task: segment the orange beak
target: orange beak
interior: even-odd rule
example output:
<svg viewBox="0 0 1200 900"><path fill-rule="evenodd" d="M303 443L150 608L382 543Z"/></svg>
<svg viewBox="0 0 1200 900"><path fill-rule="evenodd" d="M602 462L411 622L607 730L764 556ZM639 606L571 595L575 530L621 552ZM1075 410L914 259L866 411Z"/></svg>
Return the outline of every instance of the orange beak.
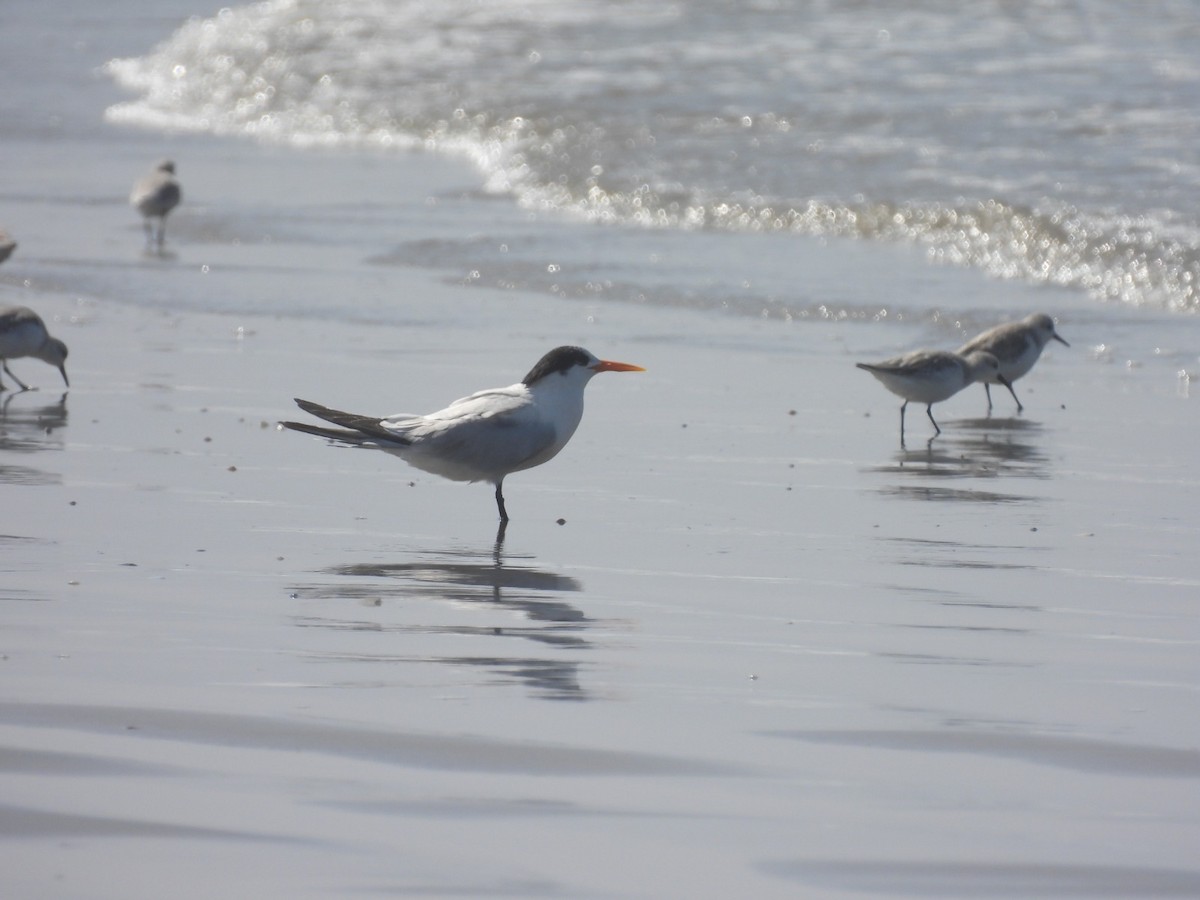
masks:
<svg viewBox="0 0 1200 900"><path fill-rule="evenodd" d="M601 360L593 368L597 373L606 371L625 372L637 372L646 371L644 368L636 365L613 361Z"/></svg>

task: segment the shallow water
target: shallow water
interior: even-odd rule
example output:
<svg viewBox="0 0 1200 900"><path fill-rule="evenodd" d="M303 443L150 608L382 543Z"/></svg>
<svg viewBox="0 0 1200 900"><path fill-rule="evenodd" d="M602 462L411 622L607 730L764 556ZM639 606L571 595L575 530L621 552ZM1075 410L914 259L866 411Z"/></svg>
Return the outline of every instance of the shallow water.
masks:
<svg viewBox="0 0 1200 900"><path fill-rule="evenodd" d="M606 896L788 894L1186 896L1198 883L1191 856L1198 758L1190 707L1195 691L1195 499L1178 396L1156 391L1150 376L1068 361L1044 367L1024 418L978 418L983 394L949 401L939 442L898 450L892 406L836 352L762 353L757 321L724 326L719 342L658 336L675 314L644 310L618 325L580 324L575 311L535 300L543 327L588 328L589 341L635 348L648 373L595 380L581 433L556 463L509 481L510 525L498 546L489 489L438 482L366 453L339 450L268 427L290 386L342 397L395 394L392 377L473 383L507 353L465 322L413 329L448 344L419 363L388 356L394 329L182 314L164 317L102 304L73 329L85 383L54 409L55 429L32 427L45 398L14 396L7 410L42 483L8 483L24 511L5 547L8 688L1 708L8 831L29 887L60 873L92 880L112 857L134 876L132 895L183 876L201 897L217 886L252 884L260 895L338 896L352 890ZM820 383L845 385L836 403L804 390L765 395L798 366ZM87 336L103 337L131 379L105 386ZM748 400L716 421L708 411L724 391ZM153 865L128 856L150 834L157 844ZM698 357L721 368L720 382L696 376ZM1067 408L1038 408L1051 395Z"/></svg>
<svg viewBox="0 0 1200 900"><path fill-rule="evenodd" d="M973 267L996 277L1064 285L1131 305L1195 311L1200 264L1200 174L1192 150L1200 133L1200 70L1193 57L1200 20L1188 4L1160 2L1135 9L1118 2L951 5L932 1L887 11L870 4L785 2L739 5L697 0L674 4L519 2L382 3L377 0L274 0L191 20L145 56L112 60L107 71L137 96L107 110L112 122L244 136L302 146L419 148L470 160L487 189L542 214L615 224L756 234L822 235L917 243L932 260ZM446 248L456 263L471 268L473 253ZM893 314L908 308L902 299L888 298Z"/></svg>

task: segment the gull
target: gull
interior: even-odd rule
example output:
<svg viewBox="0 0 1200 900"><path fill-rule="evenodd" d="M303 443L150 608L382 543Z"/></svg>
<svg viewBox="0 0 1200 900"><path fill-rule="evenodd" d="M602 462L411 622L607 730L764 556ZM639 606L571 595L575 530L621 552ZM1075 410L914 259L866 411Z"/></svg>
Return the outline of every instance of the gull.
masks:
<svg viewBox="0 0 1200 900"><path fill-rule="evenodd" d="M962 346L957 352L964 355L976 351L990 352L999 362L1001 375L1007 380L1007 386L1017 405L1018 412L1023 411L1023 407L1016 395L1012 383L1029 373L1050 340L1056 340L1066 346L1070 346L1056 331L1053 319L1048 314L1031 314L1021 321L999 325L983 332ZM983 381L987 393L988 411L992 409L989 383L1006 383L995 377Z"/></svg>
<svg viewBox="0 0 1200 900"><path fill-rule="evenodd" d="M161 249L165 238L165 223L167 215L179 204L182 198L181 188L175 177L175 164L169 160L162 160L154 169L135 184L130 196L130 204L144 217L147 245L154 243ZM154 228L153 221L156 217L158 221L157 233Z"/></svg>
<svg viewBox="0 0 1200 900"><path fill-rule="evenodd" d="M905 399L901 407L901 445L904 445L904 423L905 411L909 401L927 404L927 414L935 429L935 437L942 432L932 414L932 404L949 398L974 382L989 379L1008 385L1007 379L1001 374L998 360L990 353L979 351L964 355L941 350L919 350L874 364L856 363L858 367L871 373L891 392Z"/></svg>
<svg viewBox="0 0 1200 900"><path fill-rule="evenodd" d="M645 371L639 366L600 359L581 347L561 346L545 354L521 381L511 386L477 392L455 401L442 410L424 415L398 414L383 418L340 411L298 398L294 400L302 410L340 427L333 428L289 421L280 422L281 427L325 438L338 444L381 450L397 456L419 469L456 481L485 481L495 486L495 498L502 526L508 521L502 489L504 478L511 473L538 466L552 459L570 440L582 417L584 388L595 374L606 371L627 372Z"/></svg>
<svg viewBox="0 0 1200 900"><path fill-rule="evenodd" d="M68 388L69 384L64 364L68 354L67 346L61 340L51 337L42 319L31 309L21 306L0 307L0 367L25 391L30 387L20 380L8 367L8 359L23 357L34 357L58 368ZM0 390L5 389L0 379Z"/></svg>

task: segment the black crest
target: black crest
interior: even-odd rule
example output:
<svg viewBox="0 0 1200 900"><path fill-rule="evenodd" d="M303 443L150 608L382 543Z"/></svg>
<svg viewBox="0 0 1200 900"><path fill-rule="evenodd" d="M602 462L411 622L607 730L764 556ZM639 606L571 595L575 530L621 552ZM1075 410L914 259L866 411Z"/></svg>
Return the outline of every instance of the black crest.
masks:
<svg viewBox="0 0 1200 900"><path fill-rule="evenodd" d="M575 366L586 367L591 361L591 355L582 348L575 346L561 346L552 350L543 356L523 379L524 385L531 386L544 377L555 373L564 374Z"/></svg>

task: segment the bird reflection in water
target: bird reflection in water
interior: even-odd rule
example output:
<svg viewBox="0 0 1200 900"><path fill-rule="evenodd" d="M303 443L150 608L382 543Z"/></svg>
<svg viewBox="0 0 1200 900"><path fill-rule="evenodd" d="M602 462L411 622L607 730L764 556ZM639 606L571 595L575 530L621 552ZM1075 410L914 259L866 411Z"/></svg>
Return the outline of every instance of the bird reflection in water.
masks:
<svg viewBox="0 0 1200 900"><path fill-rule="evenodd" d="M881 494L903 498L994 503L1032 502L1041 496L996 489L1000 479L1043 479L1051 477L1048 458L1036 441L1043 426L1025 419L991 417L957 420L953 437L919 449L900 449L889 464L865 467L863 471L898 476L878 489Z"/></svg>
<svg viewBox="0 0 1200 900"><path fill-rule="evenodd" d="M62 440L56 433L67 424L68 415L65 391L56 401L48 403L36 403L29 402L44 396L31 391L4 392L0 401L0 451L29 454L47 450L62 450ZM61 482L61 476L31 466L11 465L6 462L0 465L0 483L23 484L57 484Z"/></svg>
<svg viewBox="0 0 1200 900"><path fill-rule="evenodd" d="M302 600L354 599L378 607L382 615L371 619L316 615L297 617L299 627L486 640L491 652L470 655L434 652L404 652L320 653L319 659L384 663L437 663L478 668L492 672L501 681L523 683L535 697L562 700L592 699L580 682L581 660L563 657L588 650L592 645L583 633L596 622L561 596L583 590L578 580L522 563L532 557L505 558L503 523L490 551L469 550L423 551L418 560L389 563L351 563L321 570L321 574L338 576L347 580L304 585L292 590ZM427 614L430 600L452 605L460 619L465 608L474 622L445 624L428 621ZM514 652L517 643L534 642L546 653ZM415 645L441 647L443 643L430 640ZM496 612L505 614L498 622Z"/></svg>

